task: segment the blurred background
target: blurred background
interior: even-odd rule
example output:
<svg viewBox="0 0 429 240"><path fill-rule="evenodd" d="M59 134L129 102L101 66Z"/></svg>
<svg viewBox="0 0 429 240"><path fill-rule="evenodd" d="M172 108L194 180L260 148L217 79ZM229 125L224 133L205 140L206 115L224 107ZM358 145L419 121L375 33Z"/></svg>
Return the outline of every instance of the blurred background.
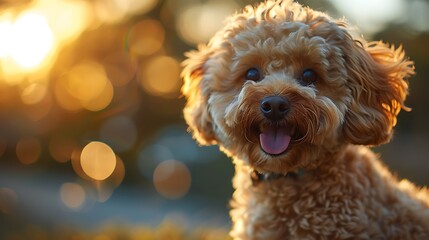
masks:
<svg viewBox="0 0 429 240"><path fill-rule="evenodd" d="M187 132L182 113L184 99L180 97L181 80L179 76L185 52L195 48L197 43L206 43L216 30L222 27L223 19L237 10L256 1L236 0L0 0L0 239L226 239L230 221L228 215L228 202L232 193L231 181L233 170L232 162L215 147L199 147ZM382 39L398 46L402 44L410 58L415 61L417 75L411 79L411 92L406 104L414 110L400 113L395 137L390 144L376 148L388 166L401 177L408 178L420 185L429 185L429 96L429 0L306 0L299 2L338 17L345 16L352 24L357 24L366 38L376 40Z"/></svg>

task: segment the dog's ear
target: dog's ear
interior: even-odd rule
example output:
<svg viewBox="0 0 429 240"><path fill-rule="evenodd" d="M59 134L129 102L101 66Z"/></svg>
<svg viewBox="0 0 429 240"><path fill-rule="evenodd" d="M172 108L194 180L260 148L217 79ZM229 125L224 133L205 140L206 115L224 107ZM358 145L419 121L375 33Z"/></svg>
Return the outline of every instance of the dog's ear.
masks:
<svg viewBox="0 0 429 240"><path fill-rule="evenodd" d="M348 79L348 85L351 91L351 99L345 117L343 132L345 139L353 144L374 145L378 145L389 141L392 135L392 129L396 123L396 117L401 109L408 110L404 105L404 101L408 92L408 77L414 74L414 69L413 62L407 59L403 50L401 47L396 49L392 46L381 42L363 43L351 39L350 45L344 49Z"/></svg>
<svg viewBox="0 0 429 240"><path fill-rule="evenodd" d="M192 132L194 137L200 144L205 145L214 144L216 140L213 129L212 118L208 109L208 98L210 94L208 83L209 83L208 77L205 73L205 64L208 60L211 54L210 49L201 45L198 47L198 51L192 51L185 54L187 58L183 63L184 68L182 72L182 77L184 81L182 92L187 100L184 110L184 116L186 121L189 126L189 130Z"/></svg>

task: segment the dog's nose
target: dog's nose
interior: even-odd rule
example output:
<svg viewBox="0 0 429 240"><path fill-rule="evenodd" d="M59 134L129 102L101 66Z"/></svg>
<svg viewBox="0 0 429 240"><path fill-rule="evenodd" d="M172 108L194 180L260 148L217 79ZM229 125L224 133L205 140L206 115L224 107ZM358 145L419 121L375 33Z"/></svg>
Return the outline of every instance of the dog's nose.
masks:
<svg viewBox="0 0 429 240"><path fill-rule="evenodd" d="M263 113L265 117L271 120L276 121L280 120L285 117L288 112L290 108L290 106L289 102L286 98L279 96L270 96L263 98L260 105L260 109L262 113Z"/></svg>

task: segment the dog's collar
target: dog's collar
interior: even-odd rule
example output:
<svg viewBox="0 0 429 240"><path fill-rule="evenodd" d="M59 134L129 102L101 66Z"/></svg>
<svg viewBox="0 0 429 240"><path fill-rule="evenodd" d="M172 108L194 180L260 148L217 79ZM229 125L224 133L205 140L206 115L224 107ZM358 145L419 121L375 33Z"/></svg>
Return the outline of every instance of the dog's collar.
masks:
<svg viewBox="0 0 429 240"><path fill-rule="evenodd" d="M301 177L306 173L303 169L299 169L299 170L295 172L279 173L261 173L254 169L250 171L250 178L252 182L252 185L255 186L259 184L260 182L265 181L274 180L282 178L288 178L296 180Z"/></svg>

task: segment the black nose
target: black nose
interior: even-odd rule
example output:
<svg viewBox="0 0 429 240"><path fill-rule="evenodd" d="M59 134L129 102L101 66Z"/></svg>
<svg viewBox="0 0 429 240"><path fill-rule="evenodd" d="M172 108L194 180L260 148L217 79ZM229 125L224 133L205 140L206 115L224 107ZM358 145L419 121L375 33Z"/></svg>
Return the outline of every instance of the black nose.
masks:
<svg viewBox="0 0 429 240"><path fill-rule="evenodd" d="M276 121L280 120L285 117L288 112L290 108L290 106L289 102L286 98L279 96L268 96L270 97L266 97L261 101L260 108L261 112L263 113L265 117L271 120Z"/></svg>

